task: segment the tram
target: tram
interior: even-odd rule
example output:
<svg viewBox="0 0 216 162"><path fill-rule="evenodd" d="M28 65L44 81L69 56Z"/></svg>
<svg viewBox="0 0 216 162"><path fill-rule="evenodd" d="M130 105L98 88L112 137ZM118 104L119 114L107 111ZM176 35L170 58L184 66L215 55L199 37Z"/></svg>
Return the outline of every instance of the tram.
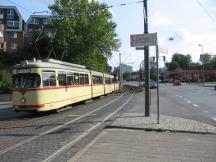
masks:
<svg viewBox="0 0 216 162"><path fill-rule="evenodd" d="M14 109L16 112L23 111L33 111L40 112L45 111L56 110L68 105L78 102L88 100L92 98L108 94L114 91L119 89L119 84L114 76L90 70L89 70L84 66L65 62L53 59L49 59L39 60L34 59L32 60L27 60L13 66L13 90L12 94L13 104Z"/></svg>

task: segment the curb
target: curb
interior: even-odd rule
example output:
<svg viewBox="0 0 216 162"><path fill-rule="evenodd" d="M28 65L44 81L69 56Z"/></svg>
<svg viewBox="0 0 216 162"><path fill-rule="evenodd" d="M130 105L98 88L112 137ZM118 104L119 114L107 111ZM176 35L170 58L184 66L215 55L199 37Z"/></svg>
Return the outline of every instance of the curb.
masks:
<svg viewBox="0 0 216 162"><path fill-rule="evenodd" d="M150 132L154 131L155 132L162 132L177 133L188 133L197 134L201 134L206 135L204 134L216 135L216 133L208 132L191 131L177 130L162 129L150 128L140 128L136 127L124 126L116 126L108 125L107 127L106 125L104 129L126 129L137 130L141 130Z"/></svg>

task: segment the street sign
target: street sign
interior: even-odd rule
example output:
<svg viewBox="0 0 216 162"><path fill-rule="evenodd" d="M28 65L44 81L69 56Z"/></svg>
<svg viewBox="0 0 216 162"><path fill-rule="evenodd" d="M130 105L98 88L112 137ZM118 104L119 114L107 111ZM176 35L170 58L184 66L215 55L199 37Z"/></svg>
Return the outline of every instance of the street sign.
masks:
<svg viewBox="0 0 216 162"><path fill-rule="evenodd" d="M150 33L148 34L134 34L130 36L131 46L132 47L152 46L156 46L157 44L157 33Z"/></svg>

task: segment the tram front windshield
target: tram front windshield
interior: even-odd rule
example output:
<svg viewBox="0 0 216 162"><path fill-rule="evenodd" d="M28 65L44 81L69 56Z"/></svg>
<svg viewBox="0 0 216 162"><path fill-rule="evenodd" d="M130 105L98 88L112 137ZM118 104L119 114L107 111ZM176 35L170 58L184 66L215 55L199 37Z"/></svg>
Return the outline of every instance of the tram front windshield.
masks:
<svg viewBox="0 0 216 162"><path fill-rule="evenodd" d="M13 87L16 88L36 88L40 86L41 82L40 75L32 73L29 73L25 74L18 74L13 76Z"/></svg>

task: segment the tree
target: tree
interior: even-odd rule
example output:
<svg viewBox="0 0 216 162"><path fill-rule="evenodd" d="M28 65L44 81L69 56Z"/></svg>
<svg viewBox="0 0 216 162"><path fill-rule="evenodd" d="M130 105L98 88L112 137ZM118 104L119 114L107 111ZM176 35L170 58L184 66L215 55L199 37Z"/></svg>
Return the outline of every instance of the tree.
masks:
<svg viewBox="0 0 216 162"><path fill-rule="evenodd" d="M107 5L96 2L91 3L87 0L55 0L54 4L50 5L49 7L52 12L52 17L53 27L57 27L57 31L55 39L56 45L58 47L62 50L66 50L66 54L63 60L65 61L72 62L84 65L88 68L100 71L105 72L107 68L107 59L112 56L112 51L116 50L120 47L120 43L115 32L116 24L111 20L112 16L108 9Z"/></svg>

